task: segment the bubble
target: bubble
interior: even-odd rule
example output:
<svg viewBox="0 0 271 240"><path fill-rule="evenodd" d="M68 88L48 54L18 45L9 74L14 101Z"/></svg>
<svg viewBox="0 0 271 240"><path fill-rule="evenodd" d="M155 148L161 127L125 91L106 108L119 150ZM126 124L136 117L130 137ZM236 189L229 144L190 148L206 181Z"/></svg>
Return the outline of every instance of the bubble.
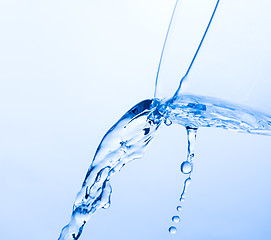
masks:
<svg viewBox="0 0 271 240"><path fill-rule="evenodd" d="M178 231L177 230L174 226L171 226L169 229L169 233L174 234Z"/></svg>
<svg viewBox="0 0 271 240"><path fill-rule="evenodd" d="M187 174L191 173L192 169L192 165L189 161L185 161L181 164L181 168L180 166L182 173Z"/></svg>
<svg viewBox="0 0 271 240"><path fill-rule="evenodd" d="M177 211L181 211L182 209L182 207L181 206L177 206L176 210L177 208Z"/></svg>
<svg viewBox="0 0 271 240"><path fill-rule="evenodd" d="M172 219L172 221L176 223L180 222L180 217L178 216L173 216Z"/></svg>

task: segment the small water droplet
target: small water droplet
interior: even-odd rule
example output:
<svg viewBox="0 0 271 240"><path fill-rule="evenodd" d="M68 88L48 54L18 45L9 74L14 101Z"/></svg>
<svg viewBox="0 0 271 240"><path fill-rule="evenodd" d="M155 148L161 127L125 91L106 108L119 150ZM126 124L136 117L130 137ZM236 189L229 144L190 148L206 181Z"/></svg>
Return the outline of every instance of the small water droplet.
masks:
<svg viewBox="0 0 271 240"><path fill-rule="evenodd" d="M192 165L189 161L185 161L181 164L181 168L180 166L182 173L187 174L191 173L192 169Z"/></svg>
<svg viewBox="0 0 271 240"><path fill-rule="evenodd" d="M180 217L178 216L173 216L172 219L172 221L176 223L180 222Z"/></svg>
<svg viewBox="0 0 271 240"><path fill-rule="evenodd" d="M182 207L181 206L177 206L176 210L177 208L177 211L181 211Z"/></svg>
<svg viewBox="0 0 271 240"><path fill-rule="evenodd" d="M173 226L172 225L169 229L169 231L171 234L175 234L177 231L177 229Z"/></svg>
<svg viewBox="0 0 271 240"><path fill-rule="evenodd" d="M164 121L164 122L166 126L170 126L172 123L173 122L169 119L167 117Z"/></svg>

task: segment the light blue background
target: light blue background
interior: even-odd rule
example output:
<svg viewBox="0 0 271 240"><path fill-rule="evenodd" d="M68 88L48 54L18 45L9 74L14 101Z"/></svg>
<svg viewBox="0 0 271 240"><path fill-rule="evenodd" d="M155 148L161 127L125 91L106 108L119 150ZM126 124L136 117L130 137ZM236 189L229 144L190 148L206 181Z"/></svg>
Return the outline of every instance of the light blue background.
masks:
<svg viewBox="0 0 271 240"><path fill-rule="evenodd" d="M80 187L97 146L106 131L132 106L141 100L153 97L154 81L161 49L174 1L170 0L67 1L34 1L0 0L0 157L0 221L1 239L14 239L40 240L57 239L62 227L68 223L74 199ZM81 239L127 239L131 240L140 239L189 239L193 240L232 239L271 239L270 219L271 215L271 180L270 137L240 134L214 129L200 129L196 146L195 167L192 180L182 212L177 235L170 236L167 231L179 199L183 178L180 173L179 166L186 156L186 141L185 130L180 126L172 126L161 131L143 159L130 163L112 179L112 206L107 210L100 210L94 215L86 226ZM239 101L270 113L270 44L270 19L269 15L270 3L266 1L240 1L229 1L225 9L232 9L230 23L227 29L214 22L213 30L200 57L209 56L213 61L210 66L206 60L195 65L194 75L209 83L199 89L191 83L191 92L213 95L219 91L219 97ZM247 93L247 89L241 86L256 81L260 87L252 88L250 101L241 101L240 96ZM250 45L245 44L251 28L260 30L258 34L251 34ZM226 39L232 31L242 33L237 36ZM245 63L239 58L242 53L254 53L250 55L242 55ZM226 71L224 65L236 67ZM223 53L219 59L214 57L217 53ZM211 45L219 41L222 47ZM218 76L224 77L217 83ZM251 19L248 25L245 19Z"/></svg>

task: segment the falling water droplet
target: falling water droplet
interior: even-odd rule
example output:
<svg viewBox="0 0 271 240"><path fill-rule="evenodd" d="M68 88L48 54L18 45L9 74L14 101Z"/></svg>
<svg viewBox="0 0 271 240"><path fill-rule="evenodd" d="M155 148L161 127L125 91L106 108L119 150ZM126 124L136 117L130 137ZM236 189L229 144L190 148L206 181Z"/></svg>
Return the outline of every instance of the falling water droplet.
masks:
<svg viewBox="0 0 271 240"><path fill-rule="evenodd" d="M175 234L177 231L176 227L172 226L169 228L169 232L172 234Z"/></svg>
<svg viewBox="0 0 271 240"><path fill-rule="evenodd" d="M182 173L187 174L191 173L192 169L192 165L189 161L185 161L181 164L181 168L180 166Z"/></svg>
<svg viewBox="0 0 271 240"><path fill-rule="evenodd" d="M181 211L182 207L181 206L177 206L176 210L177 208L177 211Z"/></svg>
<svg viewBox="0 0 271 240"><path fill-rule="evenodd" d="M178 216L173 216L172 219L172 221L176 223L180 222L180 217Z"/></svg>

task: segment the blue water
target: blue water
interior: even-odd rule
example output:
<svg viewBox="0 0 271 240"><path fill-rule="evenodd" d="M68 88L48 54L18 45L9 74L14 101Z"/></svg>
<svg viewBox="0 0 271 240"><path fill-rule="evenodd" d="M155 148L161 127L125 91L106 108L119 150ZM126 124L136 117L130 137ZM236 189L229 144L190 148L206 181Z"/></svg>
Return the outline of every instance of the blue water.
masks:
<svg viewBox="0 0 271 240"><path fill-rule="evenodd" d="M179 86L172 98L166 99L147 99L137 104L132 108L116 123L110 128L103 138L98 147L81 188L75 200L70 221L62 230L60 235L59 240L79 239L85 225L96 210L110 207L112 188L110 184L110 180L113 175L118 172L130 161L141 158L149 145L154 140L156 135L162 127L166 128L174 124L179 124L186 128L187 134L187 157L180 165L180 172L186 176L180 196L180 203L176 208L176 215L172 216L172 221L173 225L169 227L169 232L174 235L177 231L176 224L180 222L180 216L179 216L188 186L191 181L193 170L194 148L196 140L197 129L201 127L208 128L208 127L217 128L245 133L264 135L271 135L271 117L263 113L244 107L218 99L202 96L189 95L181 93L181 85L188 75L200 49L214 16L220 0L218 0L216 4L212 15L197 49L185 74L181 79ZM172 15L166 36L160 59L156 80L155 90L157 88L159 71L170 28L178 2L177 0Z"/></svg>
<svg viewBox="0 0 271 240"><path fill-rule="evenodd" d="M201 127L205 127L222 128L228 130L246 133L265 135L271 135L271 117L265 114L227 102L212 98L189 95L183 95L174 99L165 100L151 99L145 100L139 103L132 108L106 133L98 147L93 160L87 173L81 189L77 195L73 208L71 219L68 225L63 228L59 239L77 239L79 238L86 223L94 212L101 208L107 208L110 206L112 189L110 184L110 180L113 175L119 171L130 161L141 158L149 145L162 127L169 127L173 124L178 124L183 126L187 129L188 145L187 159L181 164L180 171L187 176L180 198L180 202L183 201L188 183L191 181L191 176L193 169L194 148L197 129ZM176 227L172 226L169 230L172 234L176 232ZM174 216L174 223L177 223L178 215ZM181 205L176 208L180 209Z"/></svg>

